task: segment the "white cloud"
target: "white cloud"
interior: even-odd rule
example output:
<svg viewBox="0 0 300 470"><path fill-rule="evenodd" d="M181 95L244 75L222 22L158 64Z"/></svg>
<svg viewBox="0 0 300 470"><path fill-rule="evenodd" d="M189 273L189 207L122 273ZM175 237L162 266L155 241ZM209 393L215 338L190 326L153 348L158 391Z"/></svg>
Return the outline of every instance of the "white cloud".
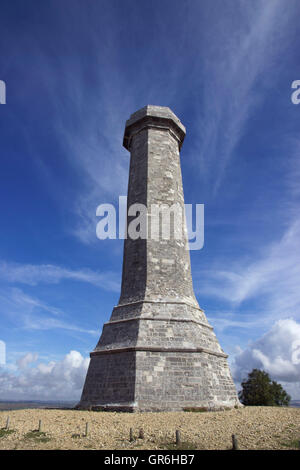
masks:
<svg viewBox="0 0 300 470"><path fill-rule="evenodd" d="M119 281L115 273L111 272L96 272L89 269L84 269L74 270L50 264L46 265L37 265L2 262L0 264L0 279L14 283L16 282L35 286L40 283L55 284L65 280L70 280L88 283L96 286L108 291L119 292Z"/></svg>
<svg viewBox="0 0 300 470"><path fill-rule="evenodd" d="M85 358L77 351L71 351L60 361L51 361L47 363L40 363L33 367L29 367L30 360L23 361L21 370L17 373L7 372L4 368L0 370L0 395L2 399L25 400L78 400L80 397L89 362L89 358ZM35 358L34 353L28 353L26 358Z"/></svg>
<svg viewBox="0 0 300 470"><path fill-rule="evenodd" d="M235 380L240 381L245 378L247 378L247 374L254 368L262 369L269 373L272 379L287 384L293 384L287 388L290 390L298 390L300 386L300 323L290 318L278 320L267 333L257 340L249 345L247 349L238 353L235 357L233 365L233 373ZM300 398L294 395L294 399Z"/></svg>
<svg viewBox="0 0 300 470"><path fill-rule="evenodd" d="M20 370L25 369L29 364L34 362L37 360L38 356L36 353L32 353L31 352L27 353L17 360L17 365Z"/></svg>

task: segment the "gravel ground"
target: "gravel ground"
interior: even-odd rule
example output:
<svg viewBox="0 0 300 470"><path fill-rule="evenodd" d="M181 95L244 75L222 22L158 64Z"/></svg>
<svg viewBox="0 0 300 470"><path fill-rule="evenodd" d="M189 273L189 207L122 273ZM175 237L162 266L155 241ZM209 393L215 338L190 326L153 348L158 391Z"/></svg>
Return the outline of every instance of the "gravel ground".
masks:
<svg viewBox="0 0 300 470"><path fill-rule="evenodd" d="M52 410L30 409L0 412L0 449L107 449L111 450L120 449L177 449L174 445L175 433L177 429L181 431L182 449L188 450L197 449L229 449L232 445L232 433L237 436L240 449L290 449L297 448L300 437L300 408L254 407L215 412L189 412L143 413L139 414L66 410ZM42 420L42 429L45 434L40 434L34 431L38 428L39 420ZM8 415L10 419L10 430L8 434L4 429ZM129 442L129 428L133 428L134 442ZM138 439L139 428L144 429L144 439ZM88 436L84 436L87 422L89 427Z"/></svg>

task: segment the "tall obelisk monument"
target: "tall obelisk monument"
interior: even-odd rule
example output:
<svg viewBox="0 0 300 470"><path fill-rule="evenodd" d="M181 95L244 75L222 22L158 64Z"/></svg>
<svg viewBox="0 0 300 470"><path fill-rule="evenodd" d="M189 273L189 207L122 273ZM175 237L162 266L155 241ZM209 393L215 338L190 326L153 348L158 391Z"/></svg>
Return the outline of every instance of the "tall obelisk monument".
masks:
<svg viewBox="0 0 300 470"><path fill-rule="evenodd" d="M109 322L105 323L99 342L92 353L79 408L139 411L154 411L181 410L186 407L206 407L212 409L235 406L239 404L235 388L227 362L227 358L194 295L185 223L182 217L182 237L176 236L174 217L169 238L162 236L162 227L150 232L154 225L152 207L184 207L184 203L180 159L180 149L185 136L185 127L168 107L147 106L131 115L126 124L123 144L131 154L128 190L128 209L135 204L142 204L148 208L146 237L126 237L124 244L123 270L121 294L118 305L114 308ZM128 216L128 227L133 218Z"/></svg>

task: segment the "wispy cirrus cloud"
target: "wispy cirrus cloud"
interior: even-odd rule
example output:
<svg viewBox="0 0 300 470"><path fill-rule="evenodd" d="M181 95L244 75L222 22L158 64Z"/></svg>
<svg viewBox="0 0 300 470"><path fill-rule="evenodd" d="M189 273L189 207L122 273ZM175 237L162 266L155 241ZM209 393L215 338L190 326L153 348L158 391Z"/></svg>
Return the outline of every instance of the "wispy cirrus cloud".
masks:
<svg viewBox="0 0 300 470"><path fill-rule="evenodd" d="M42 301L36 297L26 294L23 290L16 287L9 288L0 288L0 298L1 310L3 315L14 316L19 319L23 319L25 315L31 314L33 311L37 310L41 312L47 312L55 316L59 316L63 314L61 310Z"/></svg>
<svg viewBox="0 0 300 470"><path fill-rule="evenodd" d="M3 317L5 316L6 318L14 328L30 330L50 330L61 329L72 332L84 333L96 336L100 333L98 331L84 328L70 320L67 314L62 310L41 300L35 296L29 295L19 288L14 287L12 288L0 289L0 309Z"/></svg>
<svg viewBox="0 0 300 470"><path fill-rule="evenodd" d="M231 307L233 311L241 311L242 304L250 300L255 299L260 311L264 311L265 316L271 315L273 319L292 315L300 319L300 253L299 249L300 243L300 219L293 221L280 238L269 245L260 248L257 258L252 262L244 263L239 259L232 260L230 269L221 268L215 265L215 269L202 272L203 281L199 283L198 293L211 297L215 297L226 301ZM263 319L259 317L258 322Z"/></svg>
<svg viewBox="0 0 300 470"><path fill-rule="evenodd" d="M36 265L15 263L0 261L0 280L12 283L20 283L34 286L41 283L50 284L56 284L65 280L69 280L87 283L94 285L108 291L119 292L119 283L118 276L113 272L96 272L90 269L84 269L74 270L55 265L47 264Z"/></svg>
<svg viewBox="0 0 300 470"><path fill-rule="evenodd" d="M244 1L227 3L227 7L218 18L214 17L214 31L208 30L202 41L204 74L203 87L203 104L196 121L200 135L198 148L194 147L193 152L200 156L197 162L201 167L204 183L210 185L214 194L218 192L231 162L235 157L235 151L246 130L249 119L267 95L267 91L272 88L284 67L284 52L288 44L292 44L291 20L297 11L297 5L294 1L289 4L289 8L280 0L262 2L258 1L251 2ZM270 80L265 80L268 75Z"/></svg>
<svg viewBox="0 0 300 470"><path fill-rule="evenodd" d="M269 324L269 318L264 316L264 312L248 312L238 316L234 310L234 309L227 311L228 310L219 309L217 312L209 311L207 315L209 321L220 333L227 329L228 333L232 328L236 328L245 330L254 331L258 328L266 328Z"/></svg>
<svg viewBox="0 0 300 470"><path fill-rule="evenodd" d="M25 123L20 130L41 175L46 184L50 193L64 213L75 216L72 222L72 233L85 243L96 242L95 228L97 220L95 214L98 205L126 193L127 179L128 155L126 150L121 148L125 120L134 109L134 91L124 93L126 86L126 78L120 63L122 53L118 30L106 26L115 21L115 8L101 9L100 19L97 5L82 8L80 2L74 1L68 11L68 25L56 15L55 6L48 6L50 23L54 19L53 26L57 32L60 50L60 55L49 48L48 37L40 34L40 40L36 41L36 35L26 30L23 40L31 51L40 87L39 92L45 100L43 104L48 113L49 129L53 143L62 159L62 168L68 168L68 175L72 175L71 185L59 176L59 168L53 167L53 163L47 159L32 137L34 131ZM35 92L28 81L21 100L31 100ZM83 34L86 53L74 54L75 44L79 41L78 47L82 47L79 38ZM90 60L84 60L87 53ZM103 22L104 29L99 25ZM77 17L81 18L80 24Z"/></svg>
<svg viewBox="0 0 300 470"><path fill-rule="evenodd" d="M68 321L63 321L56 318L48 317L42 317L38 314L24 314L22 317L22 328L28 330L34 331L35 330L55 330L60 329L68 331L88 334L94 336L99 336L99 330L93 330L80 327Z"/></svg>

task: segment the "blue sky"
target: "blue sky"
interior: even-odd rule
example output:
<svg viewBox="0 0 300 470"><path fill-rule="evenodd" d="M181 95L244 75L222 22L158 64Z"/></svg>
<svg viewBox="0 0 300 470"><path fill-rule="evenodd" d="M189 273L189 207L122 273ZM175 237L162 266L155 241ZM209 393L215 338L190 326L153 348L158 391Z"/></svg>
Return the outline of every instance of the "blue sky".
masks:
<svg viewBox="0 0 300 470"><path fill-rule="evenodd" d="M121 277L123 242L119 240L100 241L96 236L96 207L102 203L116 203L127 191L129 154L122 146L124 125L130 114L147 104L169 106L186 126L187 134L181 153L185 202L205 204L205 243L202 250L190 252L195 292L223 348L230 356L230 367L237 383L254 367L264 368L296 398L300 399L300 360L295 360L300 342L300 219L299 212L300 144L299 139L300 107L291 102L291 83L300 78L299 3L295 0L187 0L110 0L10 1L2 0L0 16L0 79L6 82L6 104L0 106L1 163L0 182L0 339L6 343L6 364L0 367L0 398L79 398L90 352L96 344L104 322L108 321L113 307L118 301Z"/></svg>

